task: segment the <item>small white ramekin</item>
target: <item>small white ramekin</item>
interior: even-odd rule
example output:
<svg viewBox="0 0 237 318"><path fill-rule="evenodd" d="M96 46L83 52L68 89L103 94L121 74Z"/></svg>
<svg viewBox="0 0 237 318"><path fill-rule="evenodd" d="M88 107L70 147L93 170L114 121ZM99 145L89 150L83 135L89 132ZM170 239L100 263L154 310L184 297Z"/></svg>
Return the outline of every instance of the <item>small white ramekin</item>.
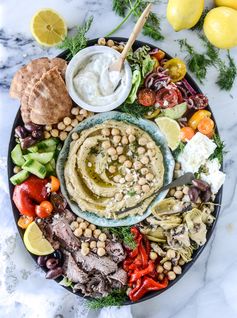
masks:
<svg viewBox="0 0 237 318"><path fill-rule="evenodd" d="M128 83L124 89L121 93L118 99L109 104L101 106L101 105L97 106L91 105L81 99L76 90L73 83L73 79L78 71L78 70L85 59L86 58L97 53L104 53L113 51L113 55L114 54L120 57L120 53L112 48L104 46L94 45L96 46L91 46L81 50L72 58L67 67L65 79L66 79L66 84L69 94L75 103L79 106L87 110L94 112L104 112L112 110L118 107L125 101L129 94L132 86L132 72L129 63L125 60L124 67L125 75L125 79L126 83Z"/></svg>

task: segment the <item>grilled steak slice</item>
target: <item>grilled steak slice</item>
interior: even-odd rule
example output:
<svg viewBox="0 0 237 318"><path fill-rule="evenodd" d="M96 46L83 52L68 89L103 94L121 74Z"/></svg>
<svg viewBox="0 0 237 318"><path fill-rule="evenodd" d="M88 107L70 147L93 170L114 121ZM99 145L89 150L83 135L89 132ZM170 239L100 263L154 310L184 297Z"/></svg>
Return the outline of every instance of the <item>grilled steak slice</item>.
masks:
<svg viewBox="0 0 237 318"><path fill-rule="evenodd" d="M71 223L76 220L76 215L69 210L67 209L66 208L62 215L68 223Z"/></svg>
<svg viewBox="0 0 237 318"><path fill-rule="evenodd" d="M78 290L79 291L84 295L87 296L89 296L89 294L87 294L86 290L86 286L84 284L78 283L74 285L73 287L73 291L75 294Z"/></svg>
<svg viewBox="0 0 237 318"><path fill-rule="evenodd" d="M118 267L117 268L117 264L108 257L106 256L100 257L95 254L91 253L85 256L84 257L79 249L78 251L73 254L74 258L75 258L76 262L80 263L82 268L87 271L89 272L93 270L96 270L100 272L105 275L108 275L116 271Z"/></svg>
<svg viewBox="0 0 237 318"><path fill-rule="evenodd" d="M88 283L87 282L86 289L87 293L92 297L97 298L107 296L109 292L109 284L107 284L106 280L107 279L102 276L103 275L97 274L96 275L92 277Z"/></svg>
<svg viewBox="0 0 237 318"><path fill-rule="evenodd" d="M75 283L80 283L84 284L84 283L88 282L89 278L87 273L80 269L73 258L71 254L66 255L66 259L63 266L63 272L66 277L71 281Z"/></svg>
<svg viewBox="0 0 237 318"><path fill-rule="evenodd" d="M107 252L111 257L114 262L118 263L124 260L126 256L126 255L122 246L121 243L117 242L110 241L106 246L106 250Z"/></svg>
<svg viewBox="0 0 237 318"><path fill-rule="evenodd" d="M50 243L55 250L58 249L59 249L60 245L59 241L55 239L53 231L52 224L47 221L48 220L38 219L41 222L37 222L37 224L42 232L44 236Z"/></svg>
<svg viewBox="0 0 237 318"><path fill-rule="evenodd" d="M120 282L121 284L125 286L127 283L127 275L126 271L125 271L121 268L120 268L113 274L108 276L109 281L110 280L114 280Z"/></svg>
<svg viewBox="0 0 237 318"><path fill-rule="evenodd" d="M53 226L53 232L60 242L62 246L63 247L67 250L71 251L75 251L79 249L80 247L80 242L74 235L68 223L65 219L59 219L52 224Z"/></svg>

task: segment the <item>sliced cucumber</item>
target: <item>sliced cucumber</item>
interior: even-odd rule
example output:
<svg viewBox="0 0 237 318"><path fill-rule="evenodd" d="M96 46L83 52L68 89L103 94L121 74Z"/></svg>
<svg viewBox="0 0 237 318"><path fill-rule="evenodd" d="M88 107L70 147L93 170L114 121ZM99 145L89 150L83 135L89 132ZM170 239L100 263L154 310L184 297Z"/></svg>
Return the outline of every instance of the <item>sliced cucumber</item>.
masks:
<svg viewBox="0 0 237 318"><path fill-rule="evenodd" d="M168 117L172 119L178 119L182 117L185 113L187 110L187 103L185 102L182 103L177 105L172 108L169 108L162 110L161 115L162 116Z"/></svg>
<svg viewBox="0 0 237 318"><path fill-rule="evenodd" d="M35 146L32 146L28 148L27 147L27 152L30 153L37 153L38 152L38 148L37 145L33 145Z"/></svg>
<svg viewBox="0 0 237 318"><path fill-rule="evenodd" d="M56 169L56 164L55 159L52 159L50 162L50 163L54 170Z"/></svg>
<svg viewBox="0 0 237 318"><path fill-rule="evenodd" d="M10 180L13 185L17 185L20 184L28 178L30 174L29 172L25 170L21 170L21 171L11 177Z"/></svg>
<svg viewBox="0 0 237 318"><path fill-rule="evenodd" d="M25 162L25 158L24 160L22 150L20 144L17 144L11 152L11 156L12 160L16 165L21 167Z"/></svg>
<svg viewBox="0 0 237 318"><path fill-rule="evenodd" d="M55 170L51 164L52 163L48 162L45 167L46 167L47 172L47 176L54 175L55 174Z"/></svg>
<svg viewBox="0 0 237 318"><path fill-rule="evenodd" d="M45 153L31 153L23 156L25 160L33 159L36 160L42 164L46 164L51 161L54 155L54 152L47 152Z"/></svg>
<svg viewBox="0 0 237 318"><path fill-rule="evenodd" d="M22 167L24 169L40 178L45 178L47 171L46 172L46 167L36 160L32 159L30 159L26 161Z"/></svg>
<svg viewBox="0 0 237 318"><path fill-rule="evenodd" d="M55 151L56 148L59 141L55 138L51 138L46 140L40 141L37 145L39 153L40 152L50 152Z"/></svg>

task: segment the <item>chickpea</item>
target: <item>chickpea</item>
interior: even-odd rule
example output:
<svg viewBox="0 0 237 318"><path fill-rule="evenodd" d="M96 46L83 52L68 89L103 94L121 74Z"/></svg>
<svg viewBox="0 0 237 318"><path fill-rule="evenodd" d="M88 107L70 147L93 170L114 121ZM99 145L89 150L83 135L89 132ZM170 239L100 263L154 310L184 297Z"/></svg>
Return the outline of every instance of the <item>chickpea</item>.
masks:
<svg viewBox="0 0 237 318"><path fill-rule="evenodd" d="M154 175L152 173L148 173L146 174L146 178L148 181L152 181L154 179Z"/></svg>
<svg viewBox="0 0 237 318"><path fill-rule="evenodd" d="M146 145L148 149L153 149L155 145L154 144L153 142L148 142L150 143L146 143L148 144Z"/></svg>
<svg viewBox="0 0 237 318"><path fill-rule="evenodd" d="M161 272L158 276L158 280L161 281L164 279L165 275L162 273Z"/></svg>
<svg viewBox="0 0 237 318"><path fill-rule="evenodd" d="M70 117L66 117L63 119L63 123L67 126L69 126L70 125L72 120L71 119Z"/></svg>
<svg viewBox="0 0 237 318"><path fill-rule="evenodd" d="M16 174L20 172L21 170L22 169L18 166L15 166L13 170L14 173Z"/></svg>
<svg viewBox="0 0 237 318"><path fill-rule="evenodd" d="M88 255L90 251L89 247L83 247L85 248L81 248L81 252L83 256L84 256Z"/></svg>
<svg viewBox="0 0 237 318"><path fill-rule="evenodd" d="M160 273L158 274L163 273L164 270L163 266L159 265L158 265L156 269L157 273Z"/></svg>
<svg viewBox="0 0 237 318"><path fill-rule="evenodd" d="M49 139L51 136L51 135L48 131L44 131L44 137L45 139Z"/></svg>
<svg viewBox="0 0 237 318"><path fill-rule="evenodd" d="M167 275L169 280L174 280L176 278L176 274L172 271L169 271Z"/></svg>
<svg viewBox="0 0 237 318"><path fill-rule="evenodd" d="M170 261L166 261L163 265L163 267L164 269L169 271L170 269L171 271L172 265Z"/></svg>
<svg viewBox="0 0 237 318"><path fill-rule="evenodd" d="M95 229L93 232L94 237L97 238L98 238L101 233L101 230L99 229Z"/></svg>
<svg viewBox="0 0 237 318"><path fill-rule="evenodd" d="M107 141L103 141L102 144L102 148L105 149L109 149L111 145L110 141L106 140Z"/></svg>
<svg viewBox="0 0 237 318"><path fill-rule="evenodd" d="M114 41L110 39L107 41L107 46L111 47L114 46Z"/></svg>
<svg viewBox="0 0 237 318"><path fill-rule="evenodd" d="M87 228L87 223L86 225L85 221L81 223L80 223L79 227L84 230Z"/></svg>
<svg viewBox="0 0 237 318"><path fill-rule="evenodd" d="M121 177L119 181L120 184L124 184L125 182L125 178Z"/></svg>
<svg viewBox="0 0 237 318"><path fill-rule="evenodd" d="M141 137L140 139L139 137L138 143L139 145L144 146L147 144L147 139L145 137Z"/></svg>
<svg viewBox="0 0 237 318"><path fill-rule="evenodd" d="M89 243L87 242L82 242L81 244L81 248L89 247Z"/></svg>
<svg viewBox="0 0 237 318"><path fill-rule="evenodd" d="M86 228L84 232L84 236L87 237L91 237L92 235L92 230L88 228Z"/></svg>
<svg viewBox="0 0 237 318"><path fill-rule="evenodd" d="M128 127L126 130L126 133L129 135L134 133L134 129L132 127Z"/></svg>
<svg viewBox="0 0 237 318"><path fill-rule="evenodd" d="M80 113L83 117L87 117L88 115L88 111L85 109L80 109Z"/></svg>
<svg viewBox="0 0 237 318"><path fill-rule="evenodd" d="M83 232L81 228L76 228L74 232L74 234L76 237L80 237L81 236Z"/></svg>
<svg viewBox="0 0 237 318"><path fill-rule="evenodd" d="M73 221L70 225L70 228L74 231L77 227L78 229L78 223L75 221Z"/></svg>
<svg viewBox="0 0 237 318"><path fill-rule="evenodd" d="M182 268L181 267L177 265L178 266L174 266L173 269L174 273L178 275L180 275L182 272Z"/></svg>
<svg viewBox="0 0 237 318"><path fill-rule="evenodd" d="M170 249L168 249L166 255L166 257L170 259L175 258L176 254L174 250Z"/></svg>
<svg viewBox="0 0 237 318"><path fill-rule="evenodd" d="M121 142L123 145L127 145L128 143L128 138L125 136L123 136Z"/></svg>
<svg viewBox="0 0 237 318"><path fill-rule="evenodd" d="M76 118L72 120L71 125L72 127L76 127L79 123L79 122Z"/></svg>
<svg viewBox="0 0 237 318"><path fill-rule="evenodd" d="M115 135L114 137L113 135L113 140L115 144L118 144L121 140L122 137L119 135Z"/></svg>
<svg viewBox="0 0 237 318"><path fill-rule="evenodd" d="M97 241L97 248L101 247L104 248L105 248L105 242L99 241Z"/></svg>
<svg viewBox="0 0 237 318"><path fill-rule="evenodd" d="M139 194L141 191L141 186L137 184L137 185L134 186L134 190L137 191L135 192Z"/></svg>
<svg viewBox="0 0 237 318"><path fill-rule="evenodd" d="M102 135L105 136L110 136L110 129L108 128L103 128L101 131Z"/></svg>
<svg viewBox="0 0 237 318"><path fill-rule="evenodd" d="M66 127L64 123L63 122L59 122L57 126L58 129L60 130L64 130Z"/></svg>
<svg viewBox="0 0 237 318"><path fill-rule="evenodd" d="M71 136L72 140L77 140L79 137L78 133L74 132L73 132Z"/></svg>
<svg viewBox="0 0 237 318"><path fill-rule="evenodd" d="M98 41L98 45L106 45L106 39L104 38L99 38Z"/></svg>
<svg viewBox="0 0 237 318"><path fill-rule="evenodd" d="M71 110L71 114L75 116L79 115L79 108L77 107L73 107Z"/></svg>
<svg viewBox="0 0 237 318"><path fill-rule="evenodd" d="M123 194L121 193L116 193L115 196L115 200L117 201L121 201L123 198Z"/></svg>
<svg viewBox="0 0 237 318"><path fill-rule="evenodd" d="M112 174L116 172L116 167L112 165L110 167L109 165L108 171Z"/></svg>
<svg viewBox="0 0 237 318"><path fill-rule="evenodd" d="M52 129L51 133L52 137L58 137L59 135L59 131L56 129Z"/></svg>
<svg viewBox="0 0 237 318"><path fill-rule="evenodd" d="M46 125L45 128L46 131L51 131L52 129L52 125Z"/></svg>
<svg viewBox="0 0 237 318"><path fill-rule="evenodd" d="M147 174L149 170L148 169L144 167L144 168L141 169L141 173L142 175L146 175Z"/></svg>
<svg viewBox="0 0 237 318"><path fill-rule="evenodd" d="M137 170L141 169L142 165L143 164L139 161L135 161L133 164L134 169Z"/></svg>
<svg viewBox="0 0 237 318"><path fill-rule="evenodd" d="M74 128L70 125L66 127L64 131L69 132Z"/></svg>
<svg viewBox="0 0 237 318"><path fill-rule="evenodd" d="M121 155L123 152L123 147L122 146L118 146L116 149L118 155Z"/></svg>
<svg viewBox="0 0 237 318"><path fill-rule="evenodd" d="M138 184L142 186L143 185L145 185L147 181L146 180L146 179L142 177L142 179L141 177L138 181Z"/></svg>
<svg viewBox="0 0 237 318"><path fill-rule="evenodd" d="M120 175L117 175L113 177L114 182L118 183L121 177Z"/></svg>
<svg viewBox="0 0 237 318"><path fill-rule="evenodd" d="M125 176L125 180L129 182L133 181L133 179L134 179L132 174L128 174Z"/></svg>
<svg viewBox="0 0 237 318"><path fill-rule="evenodd" d="M110 158L114 161L118 160L118 155L116 154L117 155L114 155Z"/></svg>
<svg viewBox="0 0 237 318"><path fill-rule="evenodd" d="M149 158L147 156L143 156L140 160L142 164L143 163L145 165L149 163Z"/></svg>
<svg viewBox="0 0 237 318"><path fill-rule="evenodd" d="M179 263L180 266L182 266L186 263L185 262L182 258L180 258L178 263Z"/></svg>
<svg viewBox="0 0 237 318"><path fill-rule="evenodd" d="M84 221L85 220L79 217L77 217L77 222L80 223Z"/></svg>
<svg viewBox="0 0 237 318"><path fill-rule="evenodd" d="M114 147L110 147L110 149L109 147L107 151L110 156L116 155L116 149Z"/></svg>
<svg viewBox="0 0 237 318"><path fill-rule="evenodd" d="M120 134L120 130L116 128L112 128L111 133L113 136L119 135Z"/></svg>
<svg viewBox="0 0 237 318"><path fill-rule="evenodd" d="M100 241L105 242L107 238L107 237L105 233L101 233L98 238Z"/></svg>
<svg viewBox="0 0 237 318"><path fill-rule="evenodd" d="M101 247L100 246L97 250L97 253L99 257L101 257L105 255L106 253L105 249Z"/></svg>
<svg viewBox="0 0 237 318"><path fill-rule="evenodd" d="M146 151L144 147L138 147L137 150L138 154L144 154L145 152Z"/></svg>
<svg viewBox="0 0 237 318"><path fill-rule="evenodd" d="M156 153L154 150L149 149L147 152L147 155L150 157L154 157Z"/></svg>
<svg viewBox="0 0 237 318"><path fill-rule="evenodd" d="M158 256L157 253L156 253L152 251L151 251L149 256L151 260L155 260Z"/></svg>
<svg viewBox="0 0 237 318"><path fill-rule="evenodd" d="M118 159L119 163L124 163L126 160L126 156L124 155L120 155Z"/></svg>
<svg viewBox="0 0 237 318"><path fill-rule="evenodd" d="M173 187L172 190L171 188L169 192L170 196L174 196L175 190Z"/></svg>
<svg viewBox="0 0 237 318"><path fill-rule="evenodd" d="M94 224L91 224L87 227L93 231L97 228L96 227Z"/></svg>
<svg viewBox="0 0 237 318"><path fill-rule="evenodd" d="M143 185L142 186L142 191L146 193L150 191L150 189L149 185L145 185L147 184Z"/></svg>
<svg viewBox="0 0 237 318"><path fill-rule="evenodd" d="M63 131L61 131L59 135L60 140L63 141L67 138L67 132Z"/></svg>
<svg viewBox="0 0 237 318"><path fill-rule="evenodd" d="M90 243L90 247L91 249L96 248L97 244L96 241L91 241Z"/></svg>
<svg viewBox="0 0 237 318"><path fill-rule="evenodd" d="M80 123L83 119L84 118L83 115L77 115L76 118Z"/></svg>
<svg viewBox="0 0 237 318"><path fill-rule="evenodd" d="M124 163L124 166L127 168L131 168L132 166L132 162L130 160L126 160Z"/></svg>
<svg viewBox="0 0 237 318"><path fill-rule="evenodd" d="M129 142L131 143L135 141L136 139L134 135L130 134L128 137Z"/></svg>
<svg viewBox="0 0 237 318"><path fill-rule="evenodd" d="M122 52L124 48L124 46L120 44L118 47L119 52Z"/></svg>

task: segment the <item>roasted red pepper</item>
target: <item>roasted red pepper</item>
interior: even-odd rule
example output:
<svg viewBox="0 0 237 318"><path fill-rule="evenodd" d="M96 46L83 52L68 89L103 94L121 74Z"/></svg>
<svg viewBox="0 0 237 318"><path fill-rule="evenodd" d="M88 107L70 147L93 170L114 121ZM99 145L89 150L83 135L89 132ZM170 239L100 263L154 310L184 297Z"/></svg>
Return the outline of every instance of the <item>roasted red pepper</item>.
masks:
<svg viewBox="0 0 237 318"><path fill-rule="evenodd" d="M28 215L26 216L32 217L36 216L35 211L35 206L40 203L46 199L48 195L46 185L48 183L48 179L44 179L42 180L35 176L30 176L28 179L21 184L15 186L13 194L13 200L20 213L23 215Z"/></svg>
<svg viewBox="0 0 237 318"><path fill-rule="evenodd" d="M137 281L137 284L135 288L129 293L129 297L132 301L136 301L138 300L149 291L154 291L162 289L167 287L168 285L168 279L165 277L163 281L161 283L157 282L151 278L149 277L144 277L141 283Z"/></svg>
<svg viewBox="0 0 237 318"><path fill-rule="evenodd" d="M131 276L129 282L132 283L136 281L138 279L153 272L155 266L153 262L153 261L150 260L147 267L140 270L135 270Z"/></svg>

